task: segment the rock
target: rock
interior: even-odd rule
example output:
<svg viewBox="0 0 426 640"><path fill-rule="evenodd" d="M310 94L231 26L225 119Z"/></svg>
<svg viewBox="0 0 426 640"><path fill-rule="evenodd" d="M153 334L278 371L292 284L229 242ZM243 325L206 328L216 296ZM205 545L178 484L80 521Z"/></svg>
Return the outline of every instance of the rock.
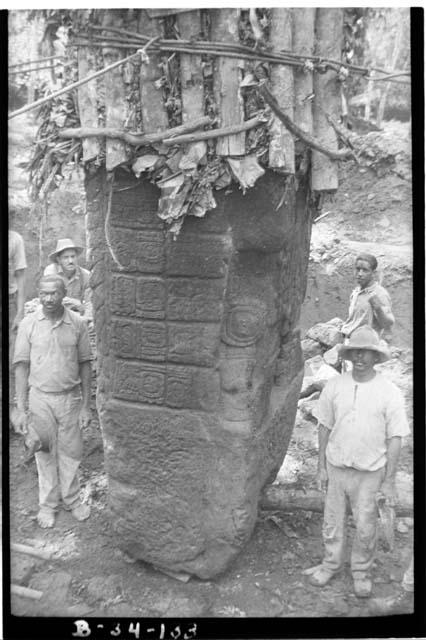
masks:
<svg viewBox="0 0 426 640"><path fill-rule="evenodd" d="M310 328L307 333L306 336L312 340L319 342L329 348L331 348L338 344L343 340L341 338L340 327L336 321L340 319L334 319L326 323L319 323Z"/></svg>
<svg viewBox="0 0 426 640"><path fill-rule="evenodd" d="M316 412L315 412L317 405L317 401L320 395L319 391L310 396L309 398L303 399L299 401L298 406L301 411L306 417L311 418L316 418Z"/></svg>
<svg viewBox="0 0 426 640"><path fill-rule="evenodd" d="M15 584L21 585L26 583L32 575L37 564L39 564L35 558L24 554L12 552L11 557L11 582Z"/></svg>
<svg viewBox="0 0 426 640"><path fill-rule="evenodd" d="M87 225L93 268L91 272L99 370L97 404L104 444L112 529L117 545L132 557L174 572L181 572L207 579L223 572L249 539L256 523L260 488L280 468L291 438L303 374L303 363L298 322L309 252L309 219L305 214L306 185L301 183L296 194L292 184L282 201L282 177L268 170L245 197L235 185L229 192L215 191L216 209L201 219L188 216L178 237L173 241L158 216L158 189L146 179L120 173L110 209L111 241L116 258L124 268L121 272L105 247L104 222L107 208L101 193L107 193L106 173L101 169L87 181Z"/></svg>
<svg viewBox="0 0 426 640"><path fill-rule="evenodd" d="M120 575L111 575L109 576L94 576L89 582L87 586L88 600L91 604L103 599L104 601L111 600L122 592L122 580Z"/></svg>
<svg viewBox="0 0 426 640"><path fill-rule="evenodd" d="M301 341L301 345L304 361L317 355L321 355L323 350L321 344L315 340L308 338L306 338Z"/></svg>
<svg viewBox="0 0 426 640"><path fill-rule="evenodd" d="M409 528L405 523L403 520L398 519L396 526L396 529L399 533L404 534L408 533L409 529Z"/></svg>
<svg viewBox="0 0 426 640"><path fill-rule="evenodd" d="M323 357L326 364L336 369L340 362L338 346L336 344L335 346L328 350L324 352Z"/></svg>

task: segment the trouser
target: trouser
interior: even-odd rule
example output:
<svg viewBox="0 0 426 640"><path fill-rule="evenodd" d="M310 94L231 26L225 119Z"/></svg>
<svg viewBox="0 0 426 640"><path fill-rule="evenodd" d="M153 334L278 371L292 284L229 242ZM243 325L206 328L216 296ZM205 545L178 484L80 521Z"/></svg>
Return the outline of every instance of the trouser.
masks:
<svg viewBox="0 0 426 640"><path fill-rule="evenodd" d="M16 330L12 332L12 327L17 311L17 295L17 293L9 294L9 364L9 402L11 405L14 403L15 395L15 378L14 371L12 363L13 363L14 349L17 334Z"/></svg>
<svg viewBox="0 0 426 640"><path fill-rule="evenodd" d="M402 584L403 589L408 592L414 592L414 554L412 553L410 562L409 566L405 572L403 577Z"/></svg>
<svg viewBox="0 0 426 640"><path fill-rule="evenodd" d="M377 526L378 513L376 503L376 495L379 490L384 478L385 472L384 468L374 471L361 471L351 468L344 468L336 467L327 462L328 485L325 503L323 530L323 540L325 551L323 566L336 573L343 567L344 561L346 538L346 500L348 499L351 506L356 528L351 555L351 568L354 578L361 578L367 575L373 562L376 548Z"/></svg>
<svg viewBox="0 0 426 640"><path fill-rule="evenodd" d="M39 504L41 510L53 512L57 507L61 496L65 509L73 509L79 502L80 485L78 471L82 456L82 437L79 425L79 411L81 407L81 395L79 387L65 393L46 393L32 387L29 394L29 405L30 417L37 431L37 421L42 429L48 427L50 446L50 452L39 451L35 454L39 484Z"/></svg>

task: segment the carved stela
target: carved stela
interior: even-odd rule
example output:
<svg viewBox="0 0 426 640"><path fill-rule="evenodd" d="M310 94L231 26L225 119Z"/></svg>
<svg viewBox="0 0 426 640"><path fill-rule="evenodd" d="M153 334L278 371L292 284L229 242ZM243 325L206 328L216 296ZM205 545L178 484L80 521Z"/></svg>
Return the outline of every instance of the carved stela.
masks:
<svg viewBox="0 0 426 640"><path fill-rule="evenodd" d="M103 169L86 181L89 238L93 261L92 280L97 338L99 381L97 402L103 434L112 523L118 546L132 556L168 570L184 571L207 579L223 571L250 537L256 520L260 492L265 483L273 479L284 458L293 427L303 370L297 323L305 288L309 246L310 224L306 184L268 170L245 195L234 184L226 195L217 191L217 207L201 219L188 217L175 241L156 214L159 192L150 182L117 170L112 190Z"/></svg>

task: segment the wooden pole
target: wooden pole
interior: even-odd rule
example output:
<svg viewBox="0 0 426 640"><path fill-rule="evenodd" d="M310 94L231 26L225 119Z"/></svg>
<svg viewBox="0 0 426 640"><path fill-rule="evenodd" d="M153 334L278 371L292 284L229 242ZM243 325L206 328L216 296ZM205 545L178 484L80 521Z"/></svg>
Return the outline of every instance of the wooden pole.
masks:
<svg viewBox="0 0 426 640"><path fill-rule="evenodd" d="M215 60L214 75L214 93L221 128L240 124L244 119L243 101L239 88L241 79L240 60L224 57L219 57ZM237 9L224 8L210 10L211 22L211 36L213 41L238 42L238 22L239 14ZM238 133L218 140L216 146L216 153L221 156L236 155L245 155L245 133Z"/></svg>
<svg viewBox="0 0 426 640"><path fill-rule="evenodd" d="M43 596L43 592L26 587L20 585L12 584L11 587L11 593L19 596L35 600L39 600Z"/></svg>
<svg viewBox="0 0 426 640"><path fill-rule="evenodd" d="M259 505L262 509L289 512L296 510L304 510L323 513L324 507L324 494L314 489L302 490L286 489L285 485L268 485L263 491ZM413 504L409 502L397 502L395 509L396 516L401 517L411 517L413 514Z"/></svg>
<svg viewBox="0 0 426 640"><path fill-rule="evenodd" d="M294 141L292 135L278 117L273 116L269 130L270 135L269 150L269 166L280 171L293 174L295 170L294 151ZM284 66L275 65L271 67L270 80L272 91L285 114L293 120L294 104L294 91L293 70ZM271 22L270 43L273 49L283 49L292 50L292 10L287 8L272 8L271 13Z"/></svg>
<svg viewBox="0 0 426 640"><path fill-rule="evenodd" d="M311 99L313 92L313 71L296 68L294 72L294 91L295 95L294 118L294 123L311 135L313 131L313 123L312 108L313 98ZM309 56L313 56L314 38L315 8L292 8L293 22L293 52L297 54Z"/></svg>
<svg viewBox="0 0 426 640"><path fill-rule="evenodd" d="M105 92L105 118L107 127L122 127L126 117L128 105L126 99L121 67L115 67L108 74L104 76ZM122 141L115 139L106 139L106 170L110 171L127 160L127 155L125 147ZM103 57L106 67L118 60L116 59L124 56L114 48L103 50ZM103 22L107 26L113 24L122 23L118 19L115 11L106 9Z"/></svg>
<svg viewBox="0 0 426 640"><path fill-rule="evenodd" d="M154 83L161 78L162 72L160 67L161 56L153 51L149 55L149 63L142 63L140 73L140 93L141 105L143 128L146 133L154 133L168 128L168 117L163 102L163 92L162 88L157 88ZM142 8L139 21L139 30L149 36L154 37L163 35L161 26L159 21L155 18L151 19L145 9Z"/></svg>
<svg viewBox="0 0 426 640"><path fill-rule="evenodd" d="M338 121L341 100L340 95L340 87L334 70L323 73L314 73L314 104L313 121L315 138L328 149L337 151L338 147L337 136L335 130L327 120L326 113ZM341 58L341 46L343 35L343 10L339 8L317 8L316 13L315 31L316 41L316 51L319 56ZM312 157L311 180L311 187L313 191L335 191L338 186L338 165L323 154L313 150Z"/></svg>
<svg viewBox="0 0 426 640"><path fill-rule="evenodd" d="M11 543L10 547L12 551L14 551L46 560L51 559L52 555L49 551L32 547L31 546L19 543Z"/></svg>
<svg viewBox="0 0 426 640"><path fill-rule="evenodd" d="M72 138L101 137L117 138L128 144L136 146L141 146L154 144L161 141L166 138L169 139L198 129L202 129L204 126L211 125L214 121L208 116L204 116L190 121L182 125L154 133L149 134L130 132L121 129L109 127L95 127L65 128L58 131L58 137L66 139Z"/></svg>
<svg viewBox="0 0 426 640"><path fill-rule="evenodd" d="M81 127L96 127L98 123L97 98L97 92L96 81L94 80L79 87L78 92L78 103ZM94 60L87 47L80 47L77 53L79 78L84 78L88 76L90 70L94 65ZM98 156L100 152L100 142L97 138L83 139L83 161L86 162Z"/></svg>

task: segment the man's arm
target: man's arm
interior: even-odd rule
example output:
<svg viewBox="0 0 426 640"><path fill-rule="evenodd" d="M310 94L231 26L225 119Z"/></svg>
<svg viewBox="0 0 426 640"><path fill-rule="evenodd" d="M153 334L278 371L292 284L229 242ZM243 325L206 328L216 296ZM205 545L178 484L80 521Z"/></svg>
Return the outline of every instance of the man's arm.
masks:
<svg viewBox="0 0 426 640"><path fill-rule="evenodd" d="M17 399L17 414L15 422L15 428L18 432L25 433L27 420L26 414L28 389L29 363L20 361L15 365L15 380Z"/></svg>
<svg viewBox="0 0 426 640"><path fill-rule="evenodd" d="M385 478L384 479L379 492L384 495L391 505L394 503L396 495L395 482L397 466L401 448L401 436L394 436L387 440L387 452L386 454L387 458Z"/></svg>
<svg viewBox="0 0 426 640"><path fill-rule="evenodd" d="M15 277L17 285L17 312L12 325L12 330L16 330L20 322L24 316L25 292L25 269L19 269L15 271Z"/></svg>
<svg viewBox="0 0 426 640"><path fill-rule="evenodd" d="M382 302L378 295L374 294L369 298L369 302L378 321L383 329L389 330L391 328L395 321L393 314L390 307Z"/></svg>
<svg viewBox="0 0 426 640"><path fill-rule="evenodd" d="M316 479L317 488L322 491L326 490L326 488L328 477L326 467L326 449L330 434L330 430L326 427L323 424L319 423L318 428L318 441L319 445L318 462L318 467Z"/></svg>
<svg viewBox="0 0 426 640"><path fill-rule="evenodd" d="M81 380L82 396L82 406L80 412L79 420L81 428L85 427L89 424L90 420L90 409L91 387L91 361L80 362L79 368L79 372Z"/></svg>

